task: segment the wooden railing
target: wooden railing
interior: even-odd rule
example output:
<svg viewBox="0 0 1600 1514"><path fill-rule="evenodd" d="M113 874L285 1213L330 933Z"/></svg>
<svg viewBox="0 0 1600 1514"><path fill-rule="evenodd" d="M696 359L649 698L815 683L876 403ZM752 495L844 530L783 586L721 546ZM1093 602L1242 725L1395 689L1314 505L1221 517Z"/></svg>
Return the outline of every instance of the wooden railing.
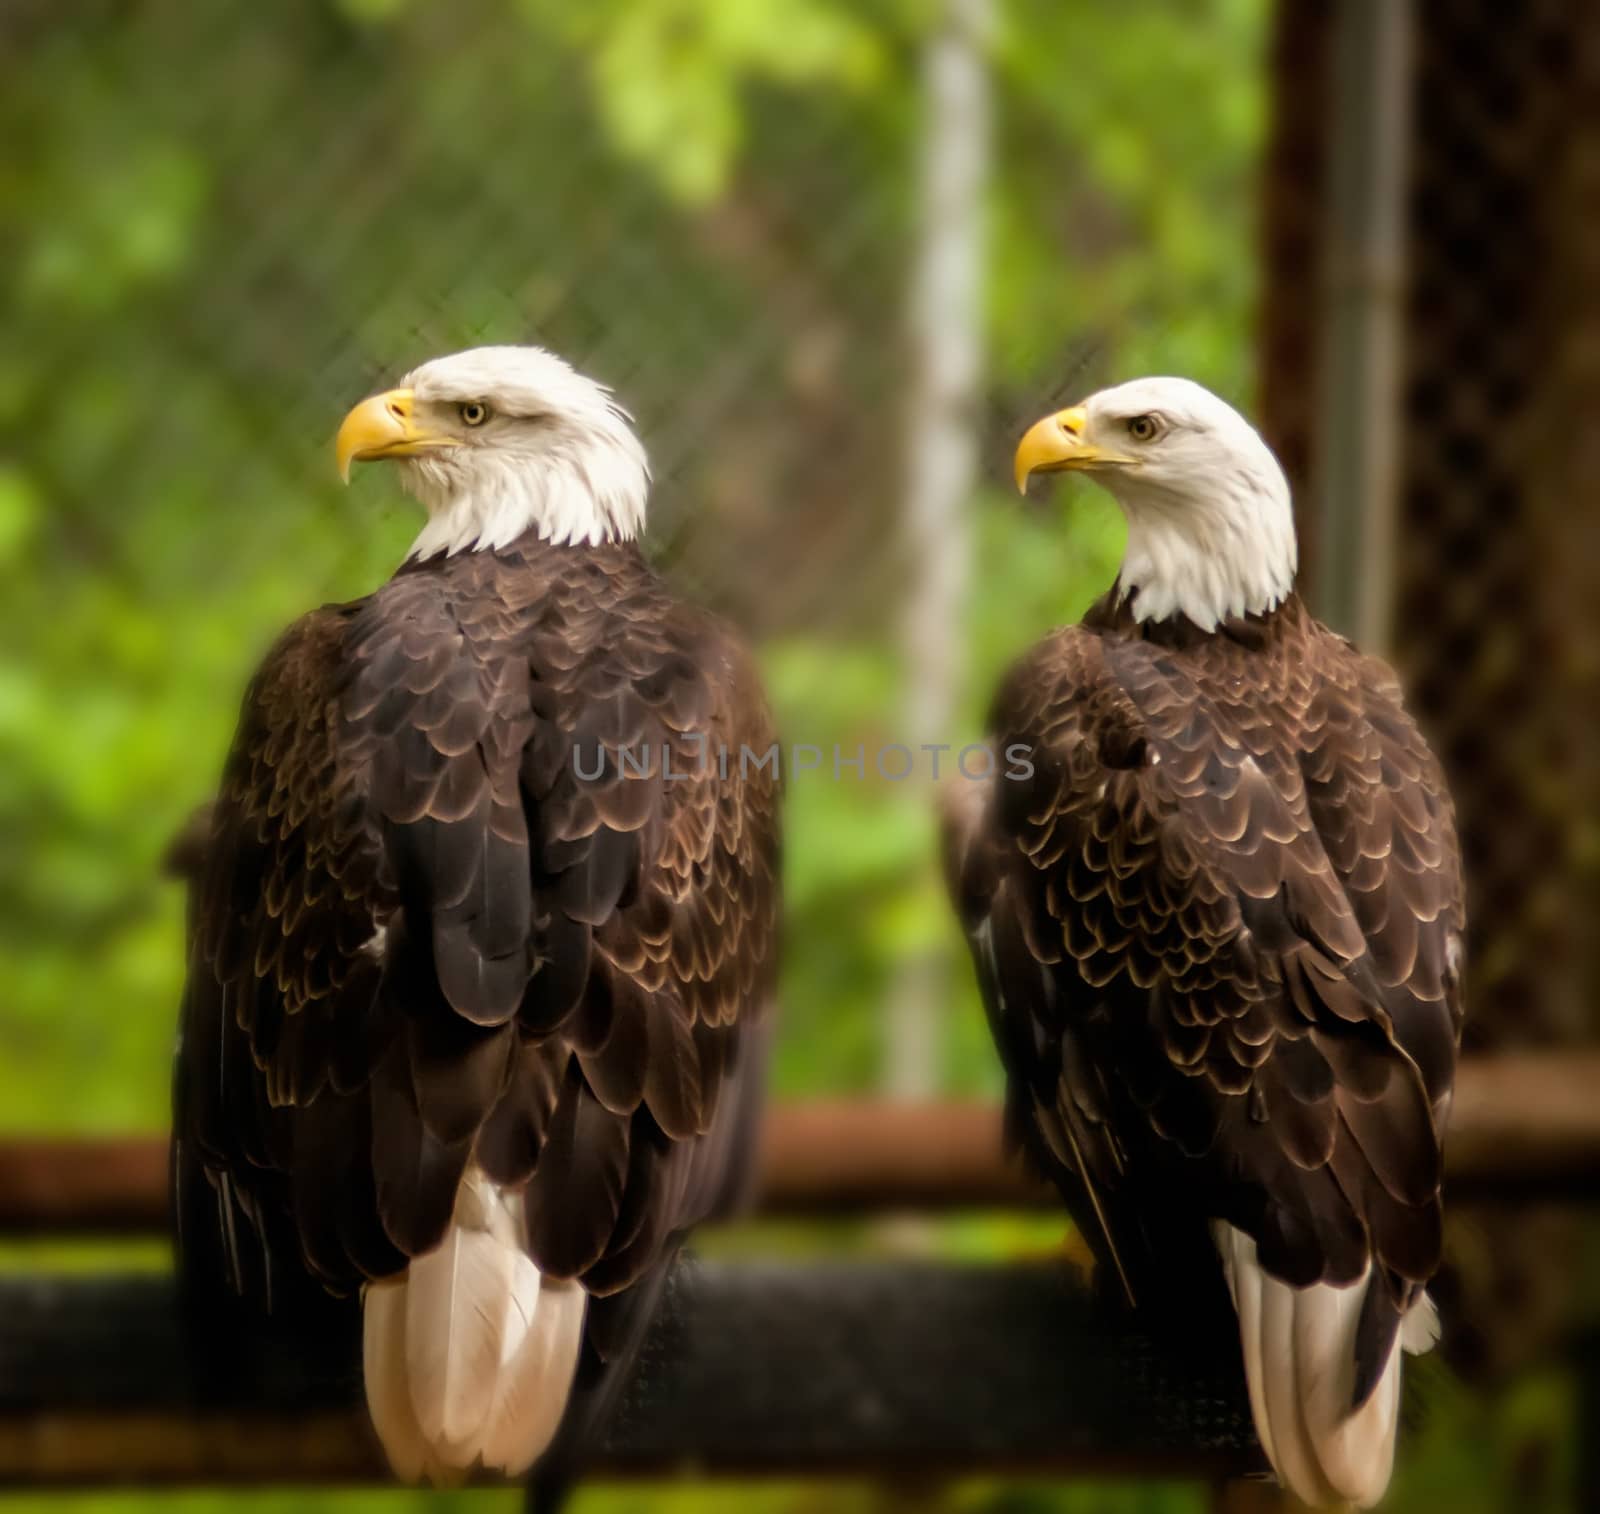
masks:
<svg viewBox="0 0 1600 1514"><path fill-rule="evenodd" d="M812 1101L776 1106L762 1131L758 1208L768 1215L849 1214L1055 1207L1057 1199L1002 1152L1000 1112L995 1105L973 1102L901 1104L872 1101ZM1600 1052L1468 1059L1460 1069L1447 1144L1447 1182L1451 1198L1600 1195ZM155 1137L0 1141L0 1233L160 1232L166 1225L166 1139Z"/></svg>

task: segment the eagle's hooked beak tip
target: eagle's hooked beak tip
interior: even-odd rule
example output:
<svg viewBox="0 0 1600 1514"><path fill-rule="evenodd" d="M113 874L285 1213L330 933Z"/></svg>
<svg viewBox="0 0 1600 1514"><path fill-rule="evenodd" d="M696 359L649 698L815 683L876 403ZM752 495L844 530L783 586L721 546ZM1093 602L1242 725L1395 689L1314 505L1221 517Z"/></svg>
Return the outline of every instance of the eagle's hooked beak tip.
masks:
<svg viewBox="0 0 1600 1514"><path fill-rule="evenodd" d="M1086 442L1087 416L1082 406L1075 406L1042 418L1029 428L1018 444L1014 458L1014 478L1019 494L1026 494L1028 480L1034 473L1084 469L1098 462L1119 460L1103 450Z"/></svg>
<svg viewBox="0 0 1600 1514"><path fill-rule="evenodd" d="M432 435L418 428L415 421L415 396L411 389L395 389L364 399L348 413L341 425L335 441L335 460L341 480L348 484L353 462L412 455L418 452L455 444L452 438Z"/></svg>

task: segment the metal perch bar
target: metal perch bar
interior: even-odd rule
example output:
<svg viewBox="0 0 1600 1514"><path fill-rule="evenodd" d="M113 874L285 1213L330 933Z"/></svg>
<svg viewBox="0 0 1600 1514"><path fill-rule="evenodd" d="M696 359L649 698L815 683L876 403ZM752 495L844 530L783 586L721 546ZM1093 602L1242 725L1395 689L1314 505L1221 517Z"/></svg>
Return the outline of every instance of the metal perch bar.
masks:
<svg viewBox="0 0 1600 1514"><path fill-rule="evenodd" d="M684 1262L674 1273L635 1381L593 1466L596 1475L901 1475L1116 1472L1222 1478L1261 1468L1237 1371L1222 1352L1203 1363L1174 1359L1121 1319L1108 1319L1063 1265L1007 1267L893 1263L712 1265ZM325 1334L314 1349L267 1337L231 1353L223 1392L197 1390L186 1367L172 1283L159 1276L0 1279L0 1484L40 1486L146 1483L337 1483L383 1479L383 1462L359 1404L359 1322Z"/></svg>

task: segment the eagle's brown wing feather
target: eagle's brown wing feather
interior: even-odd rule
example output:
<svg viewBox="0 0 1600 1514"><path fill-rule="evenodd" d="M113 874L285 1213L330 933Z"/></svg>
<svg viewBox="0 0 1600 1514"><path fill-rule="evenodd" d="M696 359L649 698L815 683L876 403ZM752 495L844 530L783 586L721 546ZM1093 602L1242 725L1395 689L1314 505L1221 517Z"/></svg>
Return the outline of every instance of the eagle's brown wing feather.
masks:
<svg viewBox="0 0 1600 1514"><path fill-rule="evenodd" d="M1174 647L1082 627L1058 633L1029 654L1006 681L994 709L996 745L1030 748L1032 776L997 780L987 811L964 843L959 892L1010 1086L1011 1124L1038 1162L1058 1180L1103 1255L1141 1297L1170 1287L1185 1234L1204 1235L1201 1219L1222 1218L1252 1236L1266 1270L1294 1285L1353 1282L1372 1257L1388 1287L1375 1291L1372 1349L1380 1365L1401 1313L1437 1265L1440 1245L1438 1104L1448 1090L1460 1017L1452 941L1460 930L1460 885L1447 801L1419 737L1371 668L1307 620L1302 647L1268 659L1219 638L1201 647Z"/></svg>
<svg viewBox="0 0 1600 1514"><path fill-rule="evenodd" d="M175 1147L181 1238L194 1259L218 1251L237 1289L269 1297L305 1268L336 1292L394 1272L442 1237L468 1161L525 1193L529 1253L546 1274L579 1277L593 1294L616 1293L647 1277L738 1176L773 975L779 798L772 769L737 763L741 743L764 753L772 737L759 685L743 652L716 621L673 603L630 548L543 553L510 564L484 552L403 573L370 599L313 613L287 632L250 687L216 807L199 891L175 1085ZM646 777L616 761L620 744L651 755ZM735 755L726 777L715 766L719 744Z"/></svg>

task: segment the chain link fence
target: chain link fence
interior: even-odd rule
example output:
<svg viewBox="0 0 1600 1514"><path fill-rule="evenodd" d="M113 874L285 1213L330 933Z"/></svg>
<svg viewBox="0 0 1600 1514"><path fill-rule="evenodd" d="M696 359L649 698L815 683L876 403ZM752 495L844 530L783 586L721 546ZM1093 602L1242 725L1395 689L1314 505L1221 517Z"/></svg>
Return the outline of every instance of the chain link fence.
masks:
<svg viewBox="0 0 1600 1514"><path fill-rule="evenodd" d="M1072 617L1111 580L1119 547L1115 509L1085 489L1068 495L1067 519L1008 499L1009 451L1021 427L1057 400L1141 371L1187 371L1243 401L1249 394L1250 213L1262 127L1264 0L1161 0L1130 26L1105 6L1037 0L956 0L919 10L888 0L458 0L289 0L270 6L14 0L0 22L0 125L10 146L0 200L12 277L0 292L0 628L19 654L0 683L0 953L16 1004L0 1024L0 1056L20 1073L14 1123L154 1121L179 963L176 898L154 881L166 842L214 782L244 679L274 633L313 602L365 593L392 571L417 525L386 469L361 469L349 493L331 476L331 436L348 405L424 358L486 341L538 341L611 385L636 417L655 466L649 547L676 584L756 637L789 738L824 748L905 739L909 709L933 710L970 740L998 669L1046 626ZM790 821L790 961L782 1087L872 1086L887 1054L881 1008L901 967L950 946L926 795L872 783L797 786ZM989 137L962 237L987 248L964 340L985 359L948 414L978 460L960 536L964 590L911 503L912 406L926 403L927 320L913 337L912 287L939 226L931 47L964 46L987 74ZM946 970L918 1027L917 1077L992 1091L997 1075L966 973ZM908 624L946 626L963 663L908 700ZM63 1095L59 1081L104 1034L103 999L127 1006L95 1098ZM1059 59L1096 59L1064 89Z"/></svg>
<svg viewBox="0 0 1600 1514"><path fill-rule="evenodd" d="M631 163L608 132L571 38L532 8L469 0L451 7L290 4L269 9L90 6L70 19L40 7L17 23L9 113L22 116L67 223L28 245L13 329L28 360L28 399L43 410L98 389L106 428L92 452L63 455L37 413L23 412L24 462L57 504L87 520L118 498L114 535L158 522L178 488L195 502L189 525L247 558L270 552L297 499L329 500L324 441L348 402L422 358L484 340L538 340L614 386L637 417L656 465L653 540L684 586L761 631L847 614L873 600L894 500L895 450L861 420L904 384L897 315L906 251L904 196L883 192L894 136L862 129L860 98L775 97L757 81L743 104L745 151L715 201L686 202L651 164ZM362 521L341 504L352 539Z"/></svg>

